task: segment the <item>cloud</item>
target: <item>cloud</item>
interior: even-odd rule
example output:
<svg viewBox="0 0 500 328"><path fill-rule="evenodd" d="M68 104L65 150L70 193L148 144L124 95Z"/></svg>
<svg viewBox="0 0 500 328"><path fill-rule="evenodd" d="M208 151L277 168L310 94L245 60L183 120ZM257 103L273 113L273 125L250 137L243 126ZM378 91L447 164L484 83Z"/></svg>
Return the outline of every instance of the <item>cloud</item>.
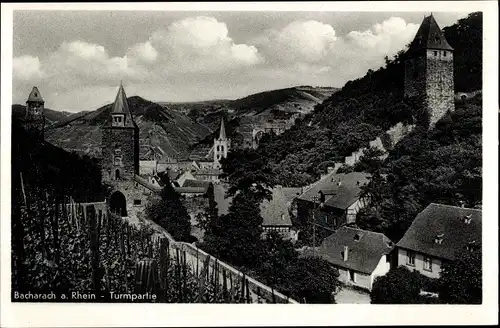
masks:
<svg viewBox="0 0 500 328"><path fill-rule="evenodd" d="M330 25L311 20L309 21L295 21L286 26L282 30L272 32L269 41L272 46L272 50L285 61L296 61L315 62L324 58L327 54L331 52L337 39L333 27Z"/></svg>
<svg viewBox="0 0 500 328"><path fill-rule="evenodd" d="M64 110L87 110L113 100L111 95L121 79L127 86L127 90L137 90L137 94L164 101L199 100L209 98L232 98L267 89L307 84L341 86L348 80L363 76L368 69L376 69L384 64L384 55L390 57L400 50L412 39L418 27L398 17L392 17L365 30L355 30L339 35L331 24L313 20L297 20L280 27L261 31L259 35L251 37L252 41L236 42L232 37L226 24L212 17L198 16L179 20L155 31L140 42L126 46L124 53L113 54L103 45L80 40L63 41L52 53L40 58L27 55L14 58L13 69L15 89L20 90L17 99L24 101L26 89L37 82L56 99L64 99Z"/></svg>
<svg viewBox="0 0 500 328"><path fill-rule="evenodd" d="M154 33L149 40L153 47L159 50L159 59L167 70L177 72L193 72L197 71L210 72L219 71L249 66L260 63L263 60L255 46L243 44L236 44L230 36L229 38L229 32L225 23L217 21L215 18L202 16L198 16L174 22L166 29L159 30Z"/></svg>
<svg viewBox="0 0 500 328"><path fill-rule="evenodd" d="M39 58L27 55L24 55L19 57L13 58L13 75L15 79L18 79L23 81L36 80L42 77L41 64Z"/></svg>

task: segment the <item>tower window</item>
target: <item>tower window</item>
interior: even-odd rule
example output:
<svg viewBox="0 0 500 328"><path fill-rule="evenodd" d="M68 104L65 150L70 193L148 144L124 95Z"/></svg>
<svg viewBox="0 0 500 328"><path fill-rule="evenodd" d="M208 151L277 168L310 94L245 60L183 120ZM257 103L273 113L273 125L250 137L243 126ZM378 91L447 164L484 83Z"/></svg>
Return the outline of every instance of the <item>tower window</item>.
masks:
<svg viewBox="0 0 500 328"><path fill-rule="evenodd" d="M434 51L434 56L437 56L438 52L436 51Z"/></svg>
<svg viewBox="0 0 500 328"><path fill-rule="evenodd" d="M115 178L116 180L120 180L120 171L117 169L115 172Z"/></svg>
<svg viewBox="0 0 500 328"><path fill-rule="evenodd" d="M447 52L445 51L443 51L443 56L446 57L447 56Z"/></svg>

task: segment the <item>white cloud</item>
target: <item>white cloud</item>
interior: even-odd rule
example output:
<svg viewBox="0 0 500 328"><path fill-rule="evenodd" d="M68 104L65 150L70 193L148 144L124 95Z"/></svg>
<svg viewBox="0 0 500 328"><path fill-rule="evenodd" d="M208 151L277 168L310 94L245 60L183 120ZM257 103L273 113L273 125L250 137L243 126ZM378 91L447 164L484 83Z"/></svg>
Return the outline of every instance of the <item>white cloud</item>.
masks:
<svg viewBox="0 0 500 328"><path fill-rule="evenodd" d="M13 74L15 79L26 81L31 80L35 80L42 77L41 64L39 58L27 55L24 55L19 57L13 58Z"/></svg>
<svg viewBox="0 0 500 328"><path fill-rule="evenodd" d="M155 62L158 56L158 52L157 51L152 45L149 41L143 43L139 43L133 46L128 52L128 54L131 58L141 60L147 63L151 63Z"/></svg>
<svg viewBox="0 0 500 328"><path fill-rule="evenodd" d="M236 44L230 36L229 38L229 32L225 23L217 21L215 18L202 16L189 18L172 23L167 29L156 31L151 37L149 41L159 52L159 57L165 68L171 72L210 72L227 70L257 64L263 60L255 46L243 44Z"/></svg>
<svg viewBox="0 0 500 328"><path fill-rule="evenodd" d="M282 29L278 31L271 32L269 41L278 56L287 61L293 61L298 60L308 62L315 62L324 58L334 47L336 39L335 31L331 25L311 20L309 21L296 21L291 23Z"/></svg>

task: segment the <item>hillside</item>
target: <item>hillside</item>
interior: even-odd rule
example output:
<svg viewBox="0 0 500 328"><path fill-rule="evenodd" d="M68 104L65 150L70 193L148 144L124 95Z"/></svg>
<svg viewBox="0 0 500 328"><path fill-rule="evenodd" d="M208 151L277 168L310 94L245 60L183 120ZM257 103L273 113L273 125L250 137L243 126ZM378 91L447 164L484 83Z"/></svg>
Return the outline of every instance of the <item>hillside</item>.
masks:
<svg viewBox="0 0 500 328"><path fill-rule="evenodd" d="M325 167L339 161L358 148L368 146L368 142L398 122L412 122L412 108L403 102L404 74L404 49L392 59L386 58L386 65L375 71L369 70L365 76L359 79L347 82L344 87L315 108L315 110L296 122L295 126L280 136L270 136L261 142L258 152L267 158L280 184L291 187L306 185L318 179ZM456 91L480 90L482 86L480 77L482 70L481 64L482 34L482 13L474 13L443 30L450 44L455 50L455 79Z"/></svg>
<svg viewBox="0 0 500 328"><path fill-rule="evenodd" d="M227 134L237 144L245 137L251 137L251 128L248 133L248 125L289 117L293 114L304 114L310 112L314 107L336 91L336 88L301 86L299 87L264 92L235 100L217 100L186 103L152 102L137 96L128 98L130 108L140 129L141 158L150 158L149 143L160 148L156 153L160 158L182 158L193 152L201 154L206 153L213 142L213 137L217 134L221 118L225 116ZM82 112L73 114L46 109L47 128L46 133L46 140L67 150L100 157L101 127L106 120L111 108L110 104L91 112ZM13 116L24 114L24 105L13 105Z"/></svg>
<svg viewBox="0 0 500 328"><path fill-rule="evenodd" d="M158 146L163 151L162 155L174 158L186 150L186 146L193 143L210 132L208 128L192 120L185 115L179 112L149 101L137 96L128 98L129 106L140 129L140 141L141 147L139 156L143 159L149 150L147 138L150 137L150 143L154 146ZM88 154L96 157L100 157L101 133L101 127L109 117L111 103L71 121L67 121L46 130L46 140L65 149Z"/></svg>
<svg viewBox="0 0 500 328"><path fill-rule="evenodd" d="M44 108L44 113L46 120L46 126L48 127L53 125L62 123L73 120L84 115L89 112L84 111L76 113L73 113L65 111L53 110L48 108ZM12 116L16 118L22 118L25 114L26 106L17 104L12 106Z"/></svg>

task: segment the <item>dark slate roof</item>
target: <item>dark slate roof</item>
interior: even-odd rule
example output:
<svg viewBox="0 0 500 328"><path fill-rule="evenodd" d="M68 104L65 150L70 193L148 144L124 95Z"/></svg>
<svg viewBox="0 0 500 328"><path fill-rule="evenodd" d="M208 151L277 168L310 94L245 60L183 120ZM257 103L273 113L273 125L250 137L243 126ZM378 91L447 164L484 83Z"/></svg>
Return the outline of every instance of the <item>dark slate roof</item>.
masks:
<svg viewBox="0 0 500 328"><path fill-rule="evenodd" d="M453 260L457 252L463 252L466 248L469 242L475 242L480 244L482 239L482 211L477 209L472 209L440 204L432 203L417 215L412 224L403 237L396 246L402 248L412 250L439 258L449 260ZM435 243L436 236L444 233L441 244ZM471 222L468 224L464 222L467 215L471 215Z"/></svg>
<svg viewBox="0 0 500 328"><path fill-rule="evenodd" d="M37 87L35 85L29 95L27 102L39 102L44 103L44 101Z"/></svg>
<svg viewBox="0 0 500 328"><path fill-rule="evenodd" d="M289 211L292 201L301 194L301 188L291 188L275 187L272 191L272 200L263 200L260 206L260 213L263 219L263 226L291 226L292 224Z"/></svg>
<svg viewBox="0 0 500 328"><path fill-rule="evenodd" d="M173 181L177 179L181 174L181 172L179 171L167 170L167 174L169 178L170 181Z"/></svg>
<svg viewBox="0 0 500 328"><path fill-rule="evenodd" d="M316 254L322 258L339 267L350 269L367 274L371 274L377 266L382 256L391 252L394 246L391 240L381 233L347 227L344 226L335 231L332 235L328 236L316 250ZM302 257L313 256L313 252L312 248L306 248L301 255ZM348 246L348 257L347 262L343 260L344 246ZM360 237L358 241L354 239L357 234Z"/></svg>
<svg viewBox="0 0 500 328"><path fill-rule="evenodd" d="M120 86L113 104L111 114L125 114L125 126L132 127L137 127L136 123L134 122L132 114L129 108L129 107L126 95L122 84L120 84Z"/></svg>
<svg viewBox="0 0 500 328"><path fill-rule="evenodd" d="M162 188L151 183L138 175L134 175L134 181L135 181L144 187L154 192L161 192Z"/></svg>
<svg viewBox="0 0 500 328"><path fill-rule="evenodd" d="M185 180L182 186L183 187L190 187L203 188L206 192L212 184L210 181L196 180L188 179L186 180Z"/></svg>
<svg viewBox="0 0 500 328"><path fill-rule="evenodd" d="M309 189L299 196L299 199L311 202L314 202L313 197L318 197L321 190L325 195L325 205L333 208L346 209L356 201L359 197L359 193L361 190L361 186L369 182L370 174L362 172L354 172L346 174L342 173L337 174L332 172L316 183ZM338 184L340 180L340 185Z"/></svg>
<svg viewBox="0 0 500 328"><path fill-rule="evenodd" d="M449 44L446 39L443 32L439 27L432 14L424 18L417 32L415 37L410 46L408 52L414 52L421 49L430 49L447 50L452 51L453 49Z"/></svg>
<svg viewBox="0 0 500 328"><path fill-rule="evenodd" d="M222 174L222 170L214 168L210 168L206 169L202 169L197 171L192 175L218 175Z"/></svg>

